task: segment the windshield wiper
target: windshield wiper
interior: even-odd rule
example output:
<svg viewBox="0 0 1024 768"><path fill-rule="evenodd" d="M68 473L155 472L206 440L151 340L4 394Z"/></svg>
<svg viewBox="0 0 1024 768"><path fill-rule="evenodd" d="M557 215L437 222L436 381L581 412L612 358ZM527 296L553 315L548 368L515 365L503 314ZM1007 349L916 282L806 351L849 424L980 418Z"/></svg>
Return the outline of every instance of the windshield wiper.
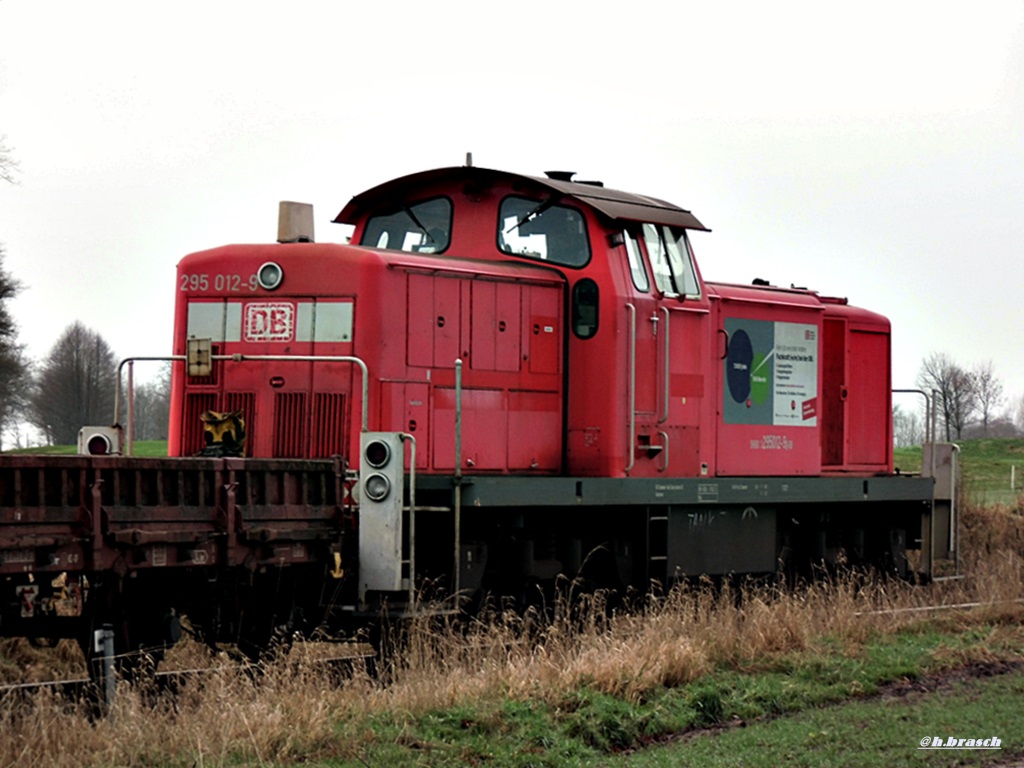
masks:
<svg viewBox="0 0 1024 768"><path fill-rule="evenodd" d="M538 216L552 206L555 202L555 197L552 196L538 204L537 206L524 215L519 218L515 224L506 230L505 234L510 233L520 227L528 221Z"/></svg>
<svg viewBox="0 0 1024 768"><path fill-rule="evenodd" d="M402 209L409 217L416 227L417 226L426 238L431 242L437 244L435 239L431 235L412 210L411 208L403 204Z"/></svg>

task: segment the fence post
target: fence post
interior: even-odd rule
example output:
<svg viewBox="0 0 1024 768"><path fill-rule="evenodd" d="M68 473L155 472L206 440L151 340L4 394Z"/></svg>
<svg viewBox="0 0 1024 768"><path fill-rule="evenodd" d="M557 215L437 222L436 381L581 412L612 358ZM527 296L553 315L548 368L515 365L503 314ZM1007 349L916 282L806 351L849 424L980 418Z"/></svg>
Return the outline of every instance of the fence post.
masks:
<svg viewBox="0 0 1024 768"><path fill-rule="evenodd" d="M92 662L95 666L93 671L99 700L100 716L111 718L115 691L114 654L114 633L112 625L104 624L101 629L94 630L94 655Z"/></svg>

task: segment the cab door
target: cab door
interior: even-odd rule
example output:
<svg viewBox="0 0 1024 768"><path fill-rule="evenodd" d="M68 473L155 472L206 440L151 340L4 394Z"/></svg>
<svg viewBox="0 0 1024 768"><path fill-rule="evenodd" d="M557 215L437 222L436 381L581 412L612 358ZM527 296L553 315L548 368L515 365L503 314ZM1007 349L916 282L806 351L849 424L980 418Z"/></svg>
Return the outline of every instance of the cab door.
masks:
<svg viewBox="0 0 1024 768"><path fill-rule="evenodd" d="M707 436L702 435L701 424L710 419L704 370L708 354L710 319L709 301L703 290L685 230L671 228L665 225L644 223L640 226L641 241L652 270L656 292L655 307L657 315L654 364L656 413L651 433L652 453L657 471L666 475L691 477L706 475L710 468L700 441Z"/></svg>
<svg viewBox="0 0 1024 768"><path fill-rule="evenodd" d="M664 368L661 360L668 316L659 305L659 299L652 291L647 269L636 232L627 229L622 236L631 291L627 294L622 309L626 331L627 397L626 411L628 420L628 449L625 471L647 476L664 470L663 442L657 425L664 408L663 398Z"/></svg>

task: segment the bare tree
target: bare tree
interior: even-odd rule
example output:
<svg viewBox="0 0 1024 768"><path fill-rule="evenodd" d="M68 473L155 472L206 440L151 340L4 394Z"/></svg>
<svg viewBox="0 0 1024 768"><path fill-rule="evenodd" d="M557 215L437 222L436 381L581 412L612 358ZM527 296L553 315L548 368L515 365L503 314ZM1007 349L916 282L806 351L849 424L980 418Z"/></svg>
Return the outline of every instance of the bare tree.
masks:
<svg viewBox="0 0 1024 768"><path fill-rule="evenodd" d="M29 366L24 353L24 346L17 344L17 328L8 308L8 302L20 292L22 285L8 274L3 265L5 254L0 244L0 449L5 431L19 420L26 407L29 391L29 382L27 377ZM0 134L0 181L16 184L15 173L18 164L6 143L6 137Z"/></svg>
<svg viewBox="0 0 1024 768"><path fill-rule="evenodd" d="M27 375L29 366L26 360L23 346L17 342L17 327L9 309L9 302L21 291L21 284L6 271L3 265L5 254L0 244L0 441L5 430L19 418L26 405L28 393L28 384Z"/></svg>
<svg viewBox="0 0 1024 768"><path fill-rule="evenodd" d="M159 378L135 387L133 413L134 431L135 439L144 440L167 440L170 406L170 363L164 365Z"/></svg>
<svg viewBox="0 0 1024 768"><path fill-rule="evenodd" d="M0 352L0 451L5 447L4 437L10 432L19 433L19 426L27 413L31 389L30 365L25 356L23 345L12 344Z"/></svg>
<svg viewBox="0 0 1024 768"><path fill-rule="evenodd" d="M923 361L917 380L918 386L930 394L935 392L935 407L941 420L947 441L952 440L955 432L956 439L960 438L976 407L976 389L973 375L959 365L945 353L933 353Z"/></svg>
<svg viewBox="0 0 1024 768"><path fill-rule="evenodd" d="M1001 404L1003 400L1003 385L994 373L992 361L988 361L975 367L973 373L976 407L982 425L984 438L989 436L989 426L995 415L995 411Z"/></svg>
<svg viewBox="0 0 1024 768"><path fill-rule="evenodd" d="M14 158L10 149L6 144L6 137L0 134L0 180L12 183L16 183L15 174L18 164Z"/></svg>
<svg viewBox="0 0 1024 768"><path fill-rule="evenodd" d="M919 445L923 442L923 431L918 414L904 409L896 404L893 409L893 421L894 443L895 447L905 447Z"/></svg>
<svg viewBox="0 0 1024 768"><path fill-rule="evenodd" d="M43 433L51 444L68 444L76 442L81 426L92 424L109 424L112 419L116 376L114 355L108 344L99 334L76 321L66 329L40 365L31 399L31 420Z"/></svg>

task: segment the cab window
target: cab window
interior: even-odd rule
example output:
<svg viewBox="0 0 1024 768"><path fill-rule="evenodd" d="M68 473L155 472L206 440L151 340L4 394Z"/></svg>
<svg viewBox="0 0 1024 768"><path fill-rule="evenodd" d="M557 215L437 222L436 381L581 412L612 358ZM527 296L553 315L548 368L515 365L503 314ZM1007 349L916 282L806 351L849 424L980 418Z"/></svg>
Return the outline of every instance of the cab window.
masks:
<svg viewBox="0 0 1024 768"><path fill-rule="evenodd" d="M627 254L628 262L633 283L637 290L644 292L649 291L649 282L639 245L634 234L627 230L623 232L623 239Z"/></svg>
<svg viewBox="0 0 1024 768"><path fill-rule="evenodd" d="M644 223L642 227L643 240L649 256L656 286L664 295L696 297L700 295L700 288L697 280L693 257L685 230L681 229L675 230L669 226Z"/></svg>
<svg viewBox="0 0 1024 768"><path fill-rule="evenodd" d="M535 200L512 196L502 200L499 213L498 247L502 252L570 267L582 267L590 261L590 248L583 215L576 209L554 204L551 200Z"/></svg>
<svg viewBox="0 0 1024 768"><path fill-rule="evenodd" d="M416 203L404 205L389 213L370 217L361 237L360 244L376 248L425 253L437 253L448 249L451 233L452 207L449 199L440 197Z"/></svg>

